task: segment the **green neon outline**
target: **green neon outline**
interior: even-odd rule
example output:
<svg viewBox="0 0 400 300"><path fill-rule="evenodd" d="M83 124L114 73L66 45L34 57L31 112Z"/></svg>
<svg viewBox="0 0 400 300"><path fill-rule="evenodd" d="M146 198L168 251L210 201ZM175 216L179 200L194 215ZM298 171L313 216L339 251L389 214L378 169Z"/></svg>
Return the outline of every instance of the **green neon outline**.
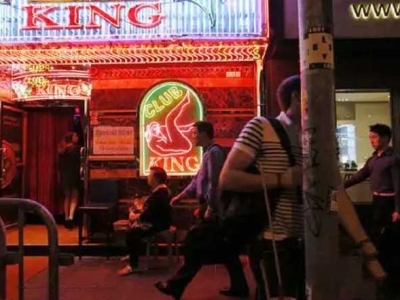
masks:
<svg viewBox="0 0 400 300"><path fill-rule="evenodd" d="M139 132L140 154L139 161L140 165L139 168L140 176L148 176L150 172L146 172L145 167L145 160L141 159L149 154L147 152L145 149L144 124L145 116L145 105L152 97L157 91L166 86L177 86L182 88L188 90L197 102L198 108L197 115L199 121L204 120L204 109L203 104L199 95L193 88L186 84L178 81L167 81L162 83L158 84L152 88L146 93L141 102L139 110ZM198 172L184 172L182 173L177 173L167 174L170 176L193 176ZM197 151L197 155L199 159L199 165L201 165L203 156L202 153L202 148L198 147Z"/></svg>

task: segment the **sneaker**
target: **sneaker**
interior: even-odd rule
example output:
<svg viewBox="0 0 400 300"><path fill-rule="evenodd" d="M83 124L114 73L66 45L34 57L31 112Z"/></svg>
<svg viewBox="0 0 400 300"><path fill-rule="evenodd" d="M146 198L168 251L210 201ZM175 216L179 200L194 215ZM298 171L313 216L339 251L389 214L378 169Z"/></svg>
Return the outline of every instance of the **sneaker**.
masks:
<svg viewBox="0 0 400 300"><path fill-rule="evenodd" d="M121 263L122 262L124 262L129 261L129 257L130 259L129 255L127 255L120 258Z"/></svg>
<svg viewBox="0 0 400 300"><path fill-rule="evenodd" d="M137 273L140 271L139 268L133 268L129 265L127 265L127 266L119 270L117 273L119 276L127 276L132 274Z"/></svg>

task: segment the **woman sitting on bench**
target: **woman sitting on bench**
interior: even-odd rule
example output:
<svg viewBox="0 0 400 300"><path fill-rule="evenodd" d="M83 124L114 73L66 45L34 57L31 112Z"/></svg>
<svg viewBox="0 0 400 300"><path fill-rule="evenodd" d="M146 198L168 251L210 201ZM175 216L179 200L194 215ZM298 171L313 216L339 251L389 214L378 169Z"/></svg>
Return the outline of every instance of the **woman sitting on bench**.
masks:
<svg viewBox="0 0 400 300"><path fill-rule="evenodd" d="M124 276L137 272L139 270L138 263L140 247L142 239L162 231L169 229L171 221L170 192L166 184L167 180L167 175L164 169L157 167L151 167L147 181L151 189L151 193L145 202L141 211L135 210L131 210L129 214L129 219L131 223L129 231L127 232L126 241L129 251L129 264L118 272L119 275Z"/></svg>

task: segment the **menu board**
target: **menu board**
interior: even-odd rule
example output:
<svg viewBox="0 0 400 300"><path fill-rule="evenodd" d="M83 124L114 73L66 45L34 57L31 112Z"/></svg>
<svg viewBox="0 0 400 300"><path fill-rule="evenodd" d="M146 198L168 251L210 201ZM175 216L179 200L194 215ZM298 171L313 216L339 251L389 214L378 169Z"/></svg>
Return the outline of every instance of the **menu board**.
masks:
<svg viewBox="0 0 400 300"><path fill-rule="evenodd" d="M93 155L134 155L134 126L94 126L93 129Z"/></svg>

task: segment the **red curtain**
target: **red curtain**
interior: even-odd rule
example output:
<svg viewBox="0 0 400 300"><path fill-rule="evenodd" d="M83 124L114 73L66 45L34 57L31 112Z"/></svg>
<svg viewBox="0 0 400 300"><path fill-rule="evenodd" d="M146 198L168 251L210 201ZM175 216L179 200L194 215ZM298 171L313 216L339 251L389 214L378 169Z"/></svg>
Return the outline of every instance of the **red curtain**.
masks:
<svg viewBox="0 0 400 300"><path fill-rule="evenodd" d="M60 190L58 187L57 174L58 167L57 164L57 145L68 131L72 131L73 118L74 110L67 108L53 108L49 109L32 110L28 112L27 150L26 187L26 193L28 198L35 200L44 205L51 213L55 215L63 213L63 207Z"/></svg>

